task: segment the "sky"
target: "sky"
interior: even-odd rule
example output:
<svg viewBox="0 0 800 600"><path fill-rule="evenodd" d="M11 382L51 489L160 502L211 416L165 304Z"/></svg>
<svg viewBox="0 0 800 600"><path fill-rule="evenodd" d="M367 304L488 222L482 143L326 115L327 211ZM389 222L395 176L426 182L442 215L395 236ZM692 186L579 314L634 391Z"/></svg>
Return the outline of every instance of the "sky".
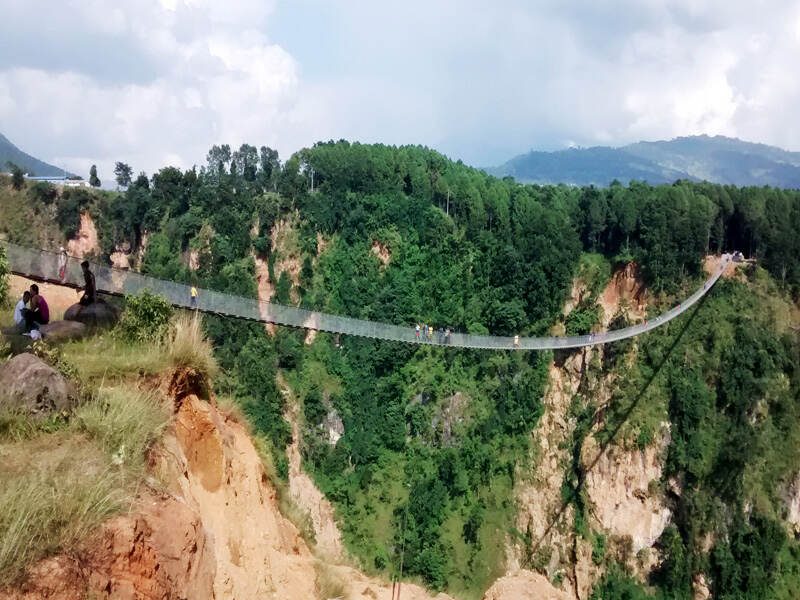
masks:
<svg viewBox="0 0 800 600"><path fill-rule="evenodd" d="M612 145L698 134L722 134L800 151L800 0L406 0L400 1L361 0L0 0L0 131L25 152L86 177L91 163L109 181L117 159L149 173L168 164L184 168L203 164L211 144L271 146L284 157L319 140L340 139L397 144L423 144L475 166L493 166L530 149L552 150L572 146Z"/></svg>

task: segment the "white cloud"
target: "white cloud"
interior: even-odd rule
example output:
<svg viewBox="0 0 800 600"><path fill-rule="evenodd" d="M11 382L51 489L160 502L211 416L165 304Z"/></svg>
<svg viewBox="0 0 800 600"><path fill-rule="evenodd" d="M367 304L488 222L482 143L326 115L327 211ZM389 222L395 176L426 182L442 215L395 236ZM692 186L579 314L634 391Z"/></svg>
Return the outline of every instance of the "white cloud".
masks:
<svg viewBox="0 0 800 600"><path fill-rule="evenodd" d="M345 138L392 143L424 143L477 164L495 164L527 148L622 143L700 133L720 133L800 149L800 80L793 76L800 50L800 7L795 0L777 0L763 4L734 0L621 0L538 1L533 7L527 0L451 0L392 3L357 0L332 5L326 0L128 0L110 5L99 0L0 0L0 38L7 41L0 58L0 130L29 152L84 174L94 162L108 180L115 159L149 171L170 162L186 167L202 161L211 143L250 143L276 146L283 156L316 140Z"/></svg>
<svg viewBox="0 0 800 600"><path fill-rule="evenodd" d="M269 41L258 28L271 10L269 3L258 0L237 3L233 6L208 0L165 2L158 0L139 0L123 3L111 11L102 9L99 2L74 2L69 8L75 11L71 17L89 32L116 33L144 57L154 58L159 70L142 82L106 80L82 69L58 69L11 67L0 71L0 130L28 151L85 176L93 162L110 181L114 160L124 160L136 168L151 171L167 164L185 167L202 162L211 143L254 143L273 145L286 152L312 140L295 137L304 133L303 127L292 132L284 124L295 117L298 92L297 63L283 50ZM91 50L102 55L106 48L98 47Z"/></svg>

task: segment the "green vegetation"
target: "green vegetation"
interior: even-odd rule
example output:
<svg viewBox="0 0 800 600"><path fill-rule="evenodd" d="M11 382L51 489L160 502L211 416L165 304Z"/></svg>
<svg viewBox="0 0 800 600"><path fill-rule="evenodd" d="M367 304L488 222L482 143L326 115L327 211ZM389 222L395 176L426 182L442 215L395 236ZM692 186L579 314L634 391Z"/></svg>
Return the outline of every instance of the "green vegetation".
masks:
<svg viewBox="0 0 800 600"><path fill-rule="evenodd" d="M152 293L148 290L144 290L139 295L126 297L126 304L120 320L115 329L115 333L120 340L129 343L157 343L162 342L167 333L172 312L172 307L165 299Z"/></svg>
<svg viewBox="0 0 800 600"><path fill-rule="evenodd" d="M151 304L133 301L127 309L136 314L117 330L55 348L41 342L34 343L33 352L72 380L80 391L81 403L71 412L40 418L6 410L0 411L0 474L3 484L0 494L0 580L8 582L20 575L25 567L44 556L73 548L108 517L126 510L131 504L144 477L147 451L162 432L170 417L172 404L158 392L141 391L137 383L142 376L163 376L178 371L191 371L202 379L216 374L216 363L198 315L180 315L166 328L163 340L131 333L130 323L144 323L155 313L160 320L163 312L151 311Z"/></svg>
<svg viewBox="0 0 800 600"><path fill-rule="evenodd" d="M4 414L0 418L0 453L4 457L0 469L3 485L0 489L0 579L7 582L19 575L25 566L47 554L66 549L81 541L105 519L129 506L144 470L145 451L167 422L170 408L158 398L124 388L100 388L92 398L77 408L68 420L39 422L27 417Z"/></svg>
<svg viewBox="0 0 800 600"><path fill-rule="evenodd" d="M123 243L143 253L143 272L249 297L257 296L255 256L265 261L277 302L410 326L420 322L462 331L528 335L544 334L557 324L571 334L589 332L602 318L596 301L617 265L636 260L659 310L698 284L704 254L739 249L760 262L748 283L723 282L695 311L645 337L614 346L591 366L569 414L578 425L570 443L572 458L563 489L565 500L575 503L575 531L592 543L592 559L609 570L595 597L644 598L636 583L614 564L613 541L589 528L580 459L583 441L603 417L597 441L646 446L654 441L664 420L671 424L667 477L681 483L673 524L659 542L665 559L650 585L665 597L688 598L694 574L705 572L717 598L764 596L790 589L800 570L797 545L776 527L782 517L779 492L797 464L798 347L785 327L796 320L786 299L800 290L800 192L762 188L740 188L682 181L655 187L640 183L607 187L527 186L490 177L424 148L328 142L301 151L281 165L271 148L213 146L203 168L184 171L171 167L131 180L130 167L115 173L124 192L51 193L47 189L0 190L0 211L24 193L26 218L56 221L60 237L74 230L83 209L94 216L104 256ZM476 598L503 569L503 548L514 522L513 487L530 454L530 433L540 417L550 355L464 351L436 346L412 346L320 335L307 347L300 331L280 330L271 338L260 324L209 317L203 322L218 363L217 392L234 400L272 456L276 481L288 476L284 449L291 436L277 379L280 375L302 403L304 460L319 486L335 505L346 544L367 570L413 577L466 598ZM141 299L130 299L121 330L135 350L95 340L66 346L66 355L85 355L101 343L114 350L107 366L82 364L85 376L113 375L138 361L151 373L164 360L213 366L206 353L196 358L190 343L176 356L136 357L135 349L163 336L168 313ZM614 374L611 402L600 410L592 395L598 374ZM564 319L560 313L575 277L584 281L585 297ZM345 432L334 445L329 431L340 421ZM22 239L16 226L0 221L11 239ZM627 323L625 312L610 317L614 328ZM198 261L190 269L189 251Z"/></svg>

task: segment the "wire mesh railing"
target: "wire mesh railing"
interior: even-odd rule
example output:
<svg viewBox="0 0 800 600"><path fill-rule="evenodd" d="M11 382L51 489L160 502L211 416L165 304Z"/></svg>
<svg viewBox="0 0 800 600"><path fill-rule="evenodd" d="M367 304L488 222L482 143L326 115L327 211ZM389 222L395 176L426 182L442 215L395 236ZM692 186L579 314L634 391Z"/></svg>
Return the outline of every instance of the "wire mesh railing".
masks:
<svg viewBox="0 0 800 600"><path fill-rule="evenodd" d="M707 293L720 277L731 260L731 255L723 255L720 266L696 292L675 307L656 317L639 324L612 331L575 336L521 337L478 335L453 332L447 334L437 331L429 339L415 331L415 325L403 326L330 314L227 294L209 289L200 289L194 304L192 300L190 285L155 278L136 272L93 263L91 267L96 279L96 287L99 292L116 295L134 295L147 290L164 298L173 306L198 310L204 312L274 324L341 334L410 343L497 350L549 350L574 348L612 342L640 335L663 325L689 309ZM44 250L28 248L7 242L1 242L6 248L12 273L30 278L79 288L84 282L79 259Z"/></svg>

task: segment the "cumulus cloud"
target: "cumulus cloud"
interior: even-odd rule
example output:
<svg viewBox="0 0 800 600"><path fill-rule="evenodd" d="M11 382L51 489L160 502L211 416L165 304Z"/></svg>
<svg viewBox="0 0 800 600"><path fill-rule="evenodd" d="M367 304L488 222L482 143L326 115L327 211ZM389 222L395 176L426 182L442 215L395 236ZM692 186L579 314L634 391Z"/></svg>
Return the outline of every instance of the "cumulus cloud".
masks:
<svg viewBox="0 0 800 600"><path fill-rule="evenodd" d="M152 170L169 163L184 167L202 162L211 143L252 141L292 150L309 141L302 126L292 127L303 104L298 101L298 66L291 56L269 40L264 32L271 8L264 0L228 4L204 0L138 0L111 5L81 0L63 3L2 1L3 13L18 19L16 28L5 18L0 36L17 29L12 37L3 37L10 46L0 63L0 130L27 150L85 176L93 162L110 181L114 160L124 160L138 169ZM44 34L37 29L39 23L45 23ZM23 37L27 43L15 45Z"/></svg>
<svg viewBox="0 0 800 600"><path fill-rule="evenodd" d="M95 0L0 0L0 130L31 152L83 174L95 162L108 179L115 159L149 171L168 162L184 167L202 162L209 145L222 142L268 144L286 154L317 140L345 138L392 143L423 143L478 165L492 165L528 148L557 148L569 145L615 144L701 133L726 134L800 150L800 81L792 75L800 48L800 7L795 0L765 2L669 0L541 0L535 4L522 0L451 0L386 3L363 0L334 3L321 0L129 0L112 4Z"/></svg>

